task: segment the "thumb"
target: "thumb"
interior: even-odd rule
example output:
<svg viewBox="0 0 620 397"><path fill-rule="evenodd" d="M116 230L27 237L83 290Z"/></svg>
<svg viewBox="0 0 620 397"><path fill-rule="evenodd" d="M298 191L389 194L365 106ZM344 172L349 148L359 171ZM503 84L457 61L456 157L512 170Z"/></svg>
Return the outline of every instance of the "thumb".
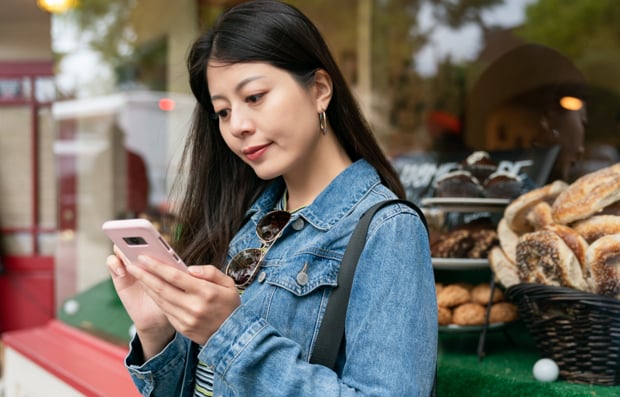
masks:
<svg viewBox="0 0 620 397"><path fill-rule="evenodd" d="M219 269L212 265L193 265L188 267L188 272L194 276L194 277L209 281L213 283L218 284L225 287L235 287L234 281L232 278L226 275Z"/></svg>

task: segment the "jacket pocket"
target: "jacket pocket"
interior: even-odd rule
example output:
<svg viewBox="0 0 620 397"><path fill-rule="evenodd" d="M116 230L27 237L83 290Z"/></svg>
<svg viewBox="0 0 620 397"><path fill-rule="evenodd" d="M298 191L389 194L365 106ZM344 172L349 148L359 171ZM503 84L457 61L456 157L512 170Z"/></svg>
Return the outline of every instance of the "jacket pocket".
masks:
<svg viewBox="0 0 620 397"><path fill-rule="evenodd" d="M282 259L265 264L264 266L269 275L266 282L275 287L283 288L296 296L300 297L308 295L322 287L335 287L337 284L337 280L340 263L340 258L325 251L317 251L300 253L290 258Z"/></svg>

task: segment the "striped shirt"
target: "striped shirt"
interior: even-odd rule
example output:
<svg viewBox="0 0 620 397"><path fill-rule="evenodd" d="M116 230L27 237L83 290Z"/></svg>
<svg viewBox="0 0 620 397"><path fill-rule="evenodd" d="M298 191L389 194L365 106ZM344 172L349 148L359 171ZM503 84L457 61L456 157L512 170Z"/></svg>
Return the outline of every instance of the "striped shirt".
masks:
<svg viewBox="0 0 620 397"><path fill-rule="evenodd" d="M195 383L194 397L213 397L213 384L214 374L212 370L208 365L201 361L200 360L196 368L195 375L196 380Z"/></svg>

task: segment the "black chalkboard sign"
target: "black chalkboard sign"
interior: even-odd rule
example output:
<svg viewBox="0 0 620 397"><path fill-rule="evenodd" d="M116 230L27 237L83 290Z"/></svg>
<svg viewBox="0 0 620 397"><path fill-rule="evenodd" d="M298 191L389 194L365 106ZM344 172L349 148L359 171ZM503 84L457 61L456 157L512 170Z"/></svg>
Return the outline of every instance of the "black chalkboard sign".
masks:
<svg viewBox="0 0 620 397"><path fill-rule="evenodd" d="M408 200L418 202L423 198L433 196L433 184L436 179L448 172L458 169L460 165L472 151L446 153L428 152L413 153L399 156L392 159L392 163L397 171L406 191ZM499 151L489 151L490 159L498 165L498 171L507 171L520 176L529 190L546 184L560 149L559 145L548 148L537 148Z"/></svg>

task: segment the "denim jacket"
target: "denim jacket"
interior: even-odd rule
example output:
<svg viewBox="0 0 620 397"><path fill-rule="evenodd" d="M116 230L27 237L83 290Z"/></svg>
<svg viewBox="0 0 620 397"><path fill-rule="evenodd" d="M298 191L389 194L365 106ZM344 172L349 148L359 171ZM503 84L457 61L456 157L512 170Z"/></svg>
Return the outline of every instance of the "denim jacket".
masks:
<svg viewBox="0 0 620 397"><path fill-rule="evenodd" d="M366 244L357 265L346 315L344 348L339 352L336 370L308 363L331 290L336 285L340 263L351 234L363 212L377 202L396 197L380 181L378 173L364 160L359 160L337 176L312 204L293 214L283 233L268 251L258 275L242 296L242 303L202 347L178 333L162 352L140 365L140 342L135 337L125 363L140 392L146 396L193 396L195 366L199 358L214 370L214 396L429 396L435 374L437 351L437 316L434 280L427 234L418 215L406 205L397 204L386 206L375 214L369 228ZM229 258L245 248L261 246L255 231L256 223L268 212L274 209L283 192L283 184L279 182L271 185L250 208L248 221L229 244Z"/></svg>

